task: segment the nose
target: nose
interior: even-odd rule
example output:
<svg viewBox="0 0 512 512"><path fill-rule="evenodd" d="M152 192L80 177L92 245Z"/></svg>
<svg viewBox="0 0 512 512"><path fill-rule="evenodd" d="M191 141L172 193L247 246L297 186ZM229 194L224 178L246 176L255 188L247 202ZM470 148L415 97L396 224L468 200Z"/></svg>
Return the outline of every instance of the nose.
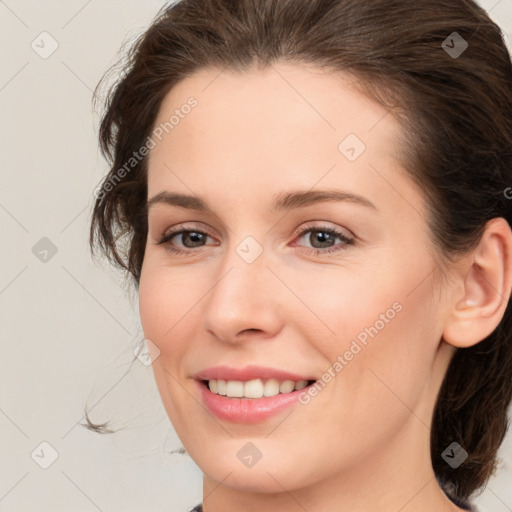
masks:
<svg viewBox="0 0 512 512"><path fill-rule="evenodd" d="M282 285L275 275L267 266L269 262L265 252L259 255L256 260L249 263L232 248L225 257L217 272L210 291L205 298L206 303L203 319L203 328L217 339L227 343L236 344L244 340L260 338L265 339L274 337L281 330L283 322L282 313L284 309L281 302L283 290L279 289Z"/></svg>

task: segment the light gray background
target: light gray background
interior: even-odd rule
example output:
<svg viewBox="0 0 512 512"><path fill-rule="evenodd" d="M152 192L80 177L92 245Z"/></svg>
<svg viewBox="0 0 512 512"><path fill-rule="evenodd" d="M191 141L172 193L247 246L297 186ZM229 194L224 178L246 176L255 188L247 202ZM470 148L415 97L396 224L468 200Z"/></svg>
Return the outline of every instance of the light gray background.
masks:
<svg viewBox="0 0 512 512"><path fill-rule="evenodd" d="M136 361L129 372L133 351L142 338L136 298L130 299L121 278L109 268L90 261L87 240L93 190L108 169L97 148L98 113L91 111L92 91L103 73L115 60L122 43L141 33L164 3L160 0L56 0L52 1L0 0L0 34L2 58L0 67L1 153L0 227L2 233L0 279L0 326L2 339L0 365L0 512L61 511L150 511L183 512L202 499L201 470L186 456L167 453L181 446L161 404L150 367ZM510 434L501 451L505 464L476 503L489 512L512 512L512 469L512 443ZM510 48L512 37L512 0L484 0L480 2L503 28ZM90 417L97 422L114 419L113 427L129 426L117 435L99 436L80 427L85 402L95 406ZM43 263L31 250L45 236L58 248L56 254ZM46 30L58 44L56 52L44 59L30 46L34 40L40 53L51 49L51 38L39 35ZM59 456L46 470L39 465L50 462L52 448Z"/></svg>

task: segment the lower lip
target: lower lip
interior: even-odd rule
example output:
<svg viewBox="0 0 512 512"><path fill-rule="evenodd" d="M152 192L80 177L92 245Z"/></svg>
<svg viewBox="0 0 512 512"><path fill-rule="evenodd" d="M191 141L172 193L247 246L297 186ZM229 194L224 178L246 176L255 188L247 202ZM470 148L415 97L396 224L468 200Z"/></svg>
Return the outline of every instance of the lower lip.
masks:
<svg viewBox="0 0 512 512"><path fill-rule="evenodd" d="M209 411L215 416L220 419L237 423L256 423L261 422L275 415L294 404L298 401L299 394L304 392L308 387L288 393L279 394L271 397L263 397L258 399L238 398L232 398L216 394L210 391L207 385L200 381L196 381L200 387L201 395L203 402Z"/></svg>

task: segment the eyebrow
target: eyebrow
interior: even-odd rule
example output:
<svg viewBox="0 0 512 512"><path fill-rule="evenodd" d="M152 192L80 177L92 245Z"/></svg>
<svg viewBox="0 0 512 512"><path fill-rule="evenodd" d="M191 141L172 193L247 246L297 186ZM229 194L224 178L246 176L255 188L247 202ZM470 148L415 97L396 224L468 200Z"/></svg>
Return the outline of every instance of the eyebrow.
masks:
<svg viewBox="0 0 512 512"><path fill-rule="evenodd" d="M365 197L345 191L334 189L325 189L323 190L302 190L283 193L278 194L274 196L272 206L274 211L290 210L305 207L316 203L325 202L348 202L361 205L374 210L378 211L377 207ZM165 191L160 193L149 199L147 206L148 210L156 204L165 204L214 214L213 210L208 206L204 200L199 197Z"/></svg>

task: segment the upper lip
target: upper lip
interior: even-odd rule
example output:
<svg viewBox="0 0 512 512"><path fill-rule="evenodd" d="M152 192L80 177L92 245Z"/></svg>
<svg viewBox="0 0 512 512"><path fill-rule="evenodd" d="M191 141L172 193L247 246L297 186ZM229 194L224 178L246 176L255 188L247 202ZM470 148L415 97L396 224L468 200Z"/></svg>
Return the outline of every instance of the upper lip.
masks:
<svg viewBox="0 0 512 512"><path fill-rule="evenodd" d="M244 382L260 378L265 379L273 378L280 381L288 380L297 381L305 380L307 381L317 379L310 375L300 375L278 369L253 365L249 365L242 368L237 368L226 366L215 366L202 370L195 375L196 380L223 380L240 381Z"/></svg>

